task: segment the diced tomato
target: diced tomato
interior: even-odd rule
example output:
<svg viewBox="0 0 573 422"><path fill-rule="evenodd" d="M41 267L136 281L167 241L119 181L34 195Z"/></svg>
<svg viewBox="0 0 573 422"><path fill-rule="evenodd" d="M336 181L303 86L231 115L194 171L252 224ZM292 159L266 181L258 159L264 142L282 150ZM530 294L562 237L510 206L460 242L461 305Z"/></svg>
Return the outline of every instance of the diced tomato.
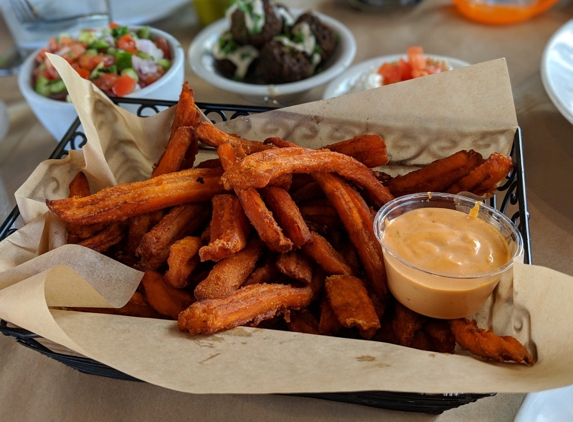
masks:
<svg viewBox="0 0 573 422"><path fill-rule="evenodd" d="M38 63L42 63L46 58L46 53L50 53L52 52L50 49L44 48L42 49L41 49L37 55L36 54L35 61Z"/></svg>
<svg viewBox="0 0 573 422"><path fill-rule="evenodd" d="M410 46L407 50L408 61L412 67L412 70L422 70L426 68L426 59L425 59L422 47L416 46Z"/></svg>
<svg viewBox="0 0 573 422"><path fill-rule="evenodd" d="M95 85L103 91L107 91L111 90L119 78L119 76L115 74L109 73L101 73L100 76L92 81Z"/></svg>
<svg viewBox="0 0 573 422"><path fill-rule="evenodd" d="M121 25L117 23L113 22L112 21L109 25L109 28L112 29L120 27Z"/></svg>
<svg viewBox="0 0 573 422"><path fill-rule="evenodd" d="M169 45L165 38L160 38L154 41L154 42L157 47L163 51L165 60L166 59L171 59L171 54Z"/></svg>
<svg viewBox="0 0 573 422"><path fill-rule="evenodd" d="M69 44L68 48L62 55L63 58L70 63L72 63L77 59L83 54L85 53L86 49L86 47L82 44L78 42L75 43L70 45Z"/></svg>
<svg viewBox="0 0 573 422"><path fill-rule="evenodd" d="M86 69L82 68L78 68L77 70L76 68L77 73L84 79L89 79L90 77L90 71L89 71Z"/></svg>
<svg viewBox="0 0 573 422"><path fill-rule="evenodd" d="M383 84L386 85L402 81L400 80L400 69L396 64L386 62L382 64L380 68L379 67L378 72L383 78Z"/></svg>
<svg viewBox="0 0 573 422"><path fill-rule="evenodd" d="M133 92L135 88L136 82L134 79L127 75L122 75L117 80L112 88L113 93L119 97L125 96Z"/></svg>
<svg viewBox="0 0 573 422"><path fill-rule="evenodd" d="M44 76L51 80L57 79L61 79L57 71L53 65L49 60L47 60L43 63L45 63L45 69Z"/></svg>
<svg viewBox="0 0 573 422"><path fill-rule="evenodd" d="M136 43L132 36L129 34L125 34L118 39L116 43L117 47L128 52L135 54L137 54Z"/></svg>
<svg viewBox="0 0 573 422"><path fill-rule="evenodd" d="M55 37L50 37L48 45L48 48L53 52L57 50L58 49L58 45L56 41Z"/></svg>
<svg viewBox="0 0 573 422"><path fill-rule="evenodd" d="M159 79L164 73L165 72L159 65L156 72L143 75L140 76L140 84L142 88L153 83Z"/></svg>
<svg viewBox="0 0 573 422"><path fill-rule="evenodd" d="M397 65L399 69L400 77L400 81L404 81L407 80L412 79L412 67L410 63L401 58L400 58Z"/></svg>
<svg viewBox="0 0 573 422"><path fill-rule="evenodd" d="M93 70L97 65L103 61L103 57L96 55L87 53L80 55L78 62L80 67L89 71Z"/></svg>

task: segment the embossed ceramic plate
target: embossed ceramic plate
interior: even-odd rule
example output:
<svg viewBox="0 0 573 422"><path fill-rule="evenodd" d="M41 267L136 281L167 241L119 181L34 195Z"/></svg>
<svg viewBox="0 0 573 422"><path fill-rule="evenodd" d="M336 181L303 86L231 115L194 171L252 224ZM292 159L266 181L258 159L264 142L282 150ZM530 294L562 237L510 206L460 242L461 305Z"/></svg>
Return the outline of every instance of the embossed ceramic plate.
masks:
<svg viewBox="0 0 573 422"><path fill-rule="evenodd" d="M541 70L542 81L545 89L548 95L557 109L569 122L573 124L573 20L570 20L557 31L551 38L546 46L542 57Z"/></svg>

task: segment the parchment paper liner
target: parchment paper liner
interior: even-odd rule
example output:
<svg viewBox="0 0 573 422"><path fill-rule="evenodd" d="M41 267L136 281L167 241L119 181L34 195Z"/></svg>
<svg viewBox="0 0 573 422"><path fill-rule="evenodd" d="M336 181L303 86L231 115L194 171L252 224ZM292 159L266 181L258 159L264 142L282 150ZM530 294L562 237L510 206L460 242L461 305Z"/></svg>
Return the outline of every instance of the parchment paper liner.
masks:
<svg viewBox="0 0 573 422"><path fill-rule="evenodd" d="M26 225L0 244L0 317L66 347L147 382L177 390L196 393L278 393L376 390L445 393L530 392L573 384L573 358L569 352L573 338L572 319L573 283L570 277L545 268L515 264L513 279L503 280L490 301L477 316L501 334L514 335L526 344L539 360L534 367L486 362L470 356L429 353L383 343L240 327L217 335L192 337L177 330L175 322L57 310L61 306L122 306L136 287L142 274L75 245L62 246L65 233L62 223L45 212L44 198L67 197L67 184L79 169L84 169L95 189L117 183L148 177L165 144L173 114L172 109L142 120L116 107L88 82L80 79L63 60L52 58L68 87L89 141L87 147L63 160L49 160L41 164L15 195ZM260 140L272 135L314 147L366 132L378 132L386 139L394 167L421 165L461 149L473 148L486 155L493 151L508 153L517 126L505 61L501 59L445 73L334 99L292 107L219 125L229 131Z"/></svg>

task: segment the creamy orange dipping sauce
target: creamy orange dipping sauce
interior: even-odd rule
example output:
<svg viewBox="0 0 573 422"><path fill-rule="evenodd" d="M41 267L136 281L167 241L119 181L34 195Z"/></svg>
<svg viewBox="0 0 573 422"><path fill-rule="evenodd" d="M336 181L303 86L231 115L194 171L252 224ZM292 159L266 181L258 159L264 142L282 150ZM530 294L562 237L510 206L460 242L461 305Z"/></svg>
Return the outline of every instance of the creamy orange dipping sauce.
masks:
<svg viewBox="0 0 573 422"><path fill-rule="evenodd" d="M470 275L478 273L485 273L497 269L507 263L510 258L509 247L498 231L490 225L475 217L456 210L441 208L422 208L409 211L388 222L384 232L384 241L388 249L396 255L427 271L443 273L454 275Z"/></svg>

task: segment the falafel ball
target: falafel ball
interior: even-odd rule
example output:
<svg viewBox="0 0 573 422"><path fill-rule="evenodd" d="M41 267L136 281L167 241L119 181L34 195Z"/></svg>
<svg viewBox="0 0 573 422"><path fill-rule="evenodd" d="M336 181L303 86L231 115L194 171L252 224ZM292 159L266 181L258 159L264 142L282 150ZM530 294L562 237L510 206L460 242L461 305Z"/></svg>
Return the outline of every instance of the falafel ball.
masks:
<svg viewBox="0 0 573 422"><path fill-rule="evenodd" d="M338 41L338 36L331 28L321 22L317 16L309 12L306 12L297 19L294 26L302 22L306 22L308 25L316 40L316 43L320 46L321 62L323 63L329 59L335 51Z"/></svg>
<svg viewBox="0 0 573 422"><path fill-rule="evenodd" d="M259 60L256 69L256 74L263 79L266 84L278 84L294 82L308 78L312 75L314 68L309 59L303 52L286 46L280 42L276 41L269 41L260 51Z"/></svg>
<svg viewBox="0 0 573 422"><path fill-rule="evenodd" d="M234 40L240 44L249 44L259 48L269 41L275 36L281 33L283 26L283 20L276 12L275 7L271 4L270 0L262 0L264 15L264 24L260 32L251 32L248 28L245 19L245 12L238 7L231 15L231 32Z"/></svg>

